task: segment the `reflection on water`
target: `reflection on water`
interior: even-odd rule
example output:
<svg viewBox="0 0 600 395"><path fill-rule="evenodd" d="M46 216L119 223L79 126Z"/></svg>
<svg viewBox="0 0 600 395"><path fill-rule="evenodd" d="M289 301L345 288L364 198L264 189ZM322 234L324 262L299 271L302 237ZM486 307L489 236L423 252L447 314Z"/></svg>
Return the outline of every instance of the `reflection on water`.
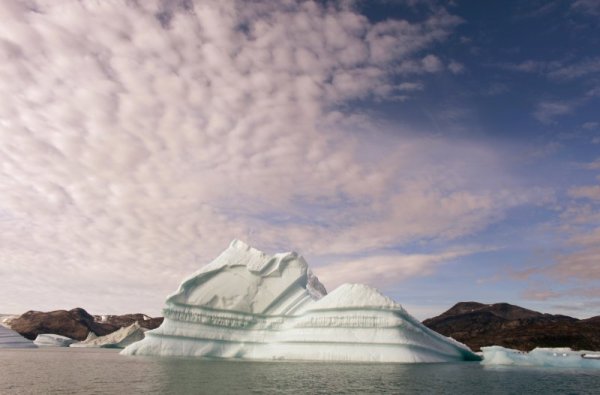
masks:
<svg viewBox="0 0 600 395"><path fill-rule="evenodd" d="M600 386L600 372L593 370L566 370L531 368L494 368L484 367L475 362L443 364L361 364L273 362L253 362L191 359L187 358L121 357L116 350L93 349L48 348L33 350L0 350L0 394L28 394L67 393L87 394L122 393L156 394L315 393L419 393L426 394L443 393L472 394L537 393L541 394L558 393L595 393Z"/></svg>

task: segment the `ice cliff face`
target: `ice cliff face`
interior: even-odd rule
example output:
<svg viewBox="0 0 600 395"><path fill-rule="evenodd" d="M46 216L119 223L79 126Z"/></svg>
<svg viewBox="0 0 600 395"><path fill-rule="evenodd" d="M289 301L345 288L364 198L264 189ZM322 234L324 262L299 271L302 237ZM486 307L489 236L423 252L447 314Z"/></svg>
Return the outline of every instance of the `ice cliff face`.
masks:
<svg viewBox="0 0 600 395"><path fill-rule="evenodd" d="M220 256L185 280L174 294L168 297L164 311L165 320L159 328L146 333L145 339L130 345L121 352L126 355L167 355L269 360L310 360L396 362L439 362L474 359L479 358L462 344L431 331L407 313L399 304L379 293L376 289L361 284L344 284L329 294L310 270L304 259L296 253L286 253L269 256L239 241L234 241Z"/></svg>

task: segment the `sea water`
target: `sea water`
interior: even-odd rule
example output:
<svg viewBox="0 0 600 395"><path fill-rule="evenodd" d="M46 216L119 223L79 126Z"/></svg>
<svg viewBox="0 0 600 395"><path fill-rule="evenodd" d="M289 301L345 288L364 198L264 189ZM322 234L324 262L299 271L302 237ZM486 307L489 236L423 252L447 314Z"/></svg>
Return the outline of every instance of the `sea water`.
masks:
<svg viewBox="0 0 600 395"><path fill-rule="evenodd" d="M433 364L381 364L305 362L257 362L158 357L126 357L118 354L118 350L100 349L42 348L38 349L0 349L0 394L238 394L270 394L274 393L289 394L305 393L312 394L372 394L376 393L435 394L598 394L600 390L600 371L592 369L576 369L493 367L483 366L476 362Z"/></svg>

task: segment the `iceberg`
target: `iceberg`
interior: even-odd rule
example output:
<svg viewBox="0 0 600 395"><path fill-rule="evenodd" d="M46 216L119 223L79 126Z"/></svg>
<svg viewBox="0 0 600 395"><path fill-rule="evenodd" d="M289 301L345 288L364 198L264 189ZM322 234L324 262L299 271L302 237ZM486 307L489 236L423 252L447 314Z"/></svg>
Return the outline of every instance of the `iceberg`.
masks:
<svg viewBox="0 0 600 395"><path fill-rule="evenodd" d="M574 351L570 348L536 348L529 352L520 351L499 346L491 346L487 347L481 347L483 358L482 365L503 365L526 366L552 367L569 368L600 368L600 352L588 351Z"/></svg>
<svg viewBox="0 0 600 395"><path fill-rule="evenodd" d="M161 326L146 333L146 337L120 351L124 355L147 355L186 356L258 360L299 360L377 362L443 362L481 359L465 345L428 329L404 310L401 305L369 286L358 284L344 284L328 294L323 286L309 268L303 257L294 252L277 254L270 256L235 239L226 250L214 260L182 282L177 292L168 297L163 312L165 319Z"/></svg>
<svg viewBox="0 0 600 395"><path fill-rule="evenodd" d="M86 347L109 348L123 348L133 343L141 340L144 338L144 334L147 329L141 327L139 323L136 322L128 327L124 327L107 335L98 337L92 332L89 333L87 338L83 341L71 344L70 347Z"/></svg>
<svg viewBox="0 0 600 395"><path fill-rule="evenodd" d="M38 348L31 340L25 338L18 333L4 326L0 325L0 348Z"/></svg>
<svg viewBox="0 0 600 395"><path fill-rule="evenodd" d="M34 341L37 346L46 347L69 347L71 344L79 342L78 341L65 336L54 334L39 334Z"/></svg>

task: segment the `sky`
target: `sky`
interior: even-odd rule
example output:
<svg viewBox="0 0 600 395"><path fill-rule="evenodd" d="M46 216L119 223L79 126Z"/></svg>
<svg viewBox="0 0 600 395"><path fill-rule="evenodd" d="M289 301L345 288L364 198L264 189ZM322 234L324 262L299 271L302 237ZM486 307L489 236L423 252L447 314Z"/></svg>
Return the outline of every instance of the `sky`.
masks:
<svg viewBox="0 0 600 395"><path fill-rule="evenodd" d="M268 253L293 250L301 253L329 291L345 282L366 283L401 303L420 320L441 313L459 301L506 302L544 312L584 318L600 314L600 2L594 0L502 1L455 0L317 1L3 0L0 4L0 284L0 313L82 307L94 314L144 313L159 316L166 296L176 290L181 280L212 260L236 238Z"/></svg>

